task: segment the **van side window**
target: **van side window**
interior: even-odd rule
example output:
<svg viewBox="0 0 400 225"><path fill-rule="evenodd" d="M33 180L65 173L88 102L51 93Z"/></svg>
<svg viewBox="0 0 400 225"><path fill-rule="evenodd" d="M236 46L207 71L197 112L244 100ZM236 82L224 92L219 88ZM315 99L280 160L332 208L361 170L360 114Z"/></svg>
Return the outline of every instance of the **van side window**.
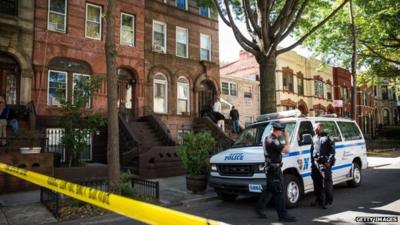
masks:
<svg viewBox="0 0 400 225"><path fill-rule="evenodd" d="M314 136L314 132L312 124L310 121L302 121L300 124L297 137L299 147L303 145L303 135L306 134L311 134L309 135Z"/></svg>
<svg viewBox="0 0 400 225"><path fill-rule="evenodd" d="M362 139L362 136L358 128L355 123L351 122L338 122L339 127L345 140L345 141L352 140L358 140Z"/></svg>
<svg viewBox="0 0 400 225"><path fill-rule="evenodd" d="M316 121L316 123L320 123L324 125L325 129L323 130L331 137L336 141L338 142L342 141L341 138L339 130L335 122L333 121Z"/></svg>

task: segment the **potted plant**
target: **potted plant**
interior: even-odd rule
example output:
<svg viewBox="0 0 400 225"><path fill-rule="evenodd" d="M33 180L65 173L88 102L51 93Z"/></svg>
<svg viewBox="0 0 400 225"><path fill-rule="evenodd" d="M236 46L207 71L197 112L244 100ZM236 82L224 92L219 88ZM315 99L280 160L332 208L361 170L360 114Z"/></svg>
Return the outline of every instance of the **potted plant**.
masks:
<svg viewBox="0 0 400 225"><path fill-rule="evenodd" d="M40 153L42 148L41 145L41 141L42 135L39 131L35 130L33 130L21 129L18 135L19 139L22 139L24 144L25 143L26 143L26 147L20 147L20 153L23 154L29 154Z"/></svg>
<svg viewBox="0 0 400 225"><path fill-rule="evenodd" d="M195 193L205 191L207 187L207 177L209 170L209 157L214 145L215 141L210 132L206 132L192 133L192 132L184 134L183 137L183 143L179 147L177 153L182 161L187 173L186 178L187 189Z"/></svg>

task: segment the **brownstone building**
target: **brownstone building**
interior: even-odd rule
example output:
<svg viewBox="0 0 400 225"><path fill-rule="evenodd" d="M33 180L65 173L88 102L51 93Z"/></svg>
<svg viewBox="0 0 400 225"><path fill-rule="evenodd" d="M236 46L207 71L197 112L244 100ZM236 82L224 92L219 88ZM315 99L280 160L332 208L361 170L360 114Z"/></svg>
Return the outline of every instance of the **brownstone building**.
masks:
<svg viewBox="0 0 400 225"><path fill-rule="evenodd" d="M25 105L31 101L31 86L33 73L32 64L32 46L34 17L33 19L34 2L29 0L21 0L19 1L1 1L0 14L0 94L5 96L7 104L12 106Z"/></svg>
<svg viewBox="0 0 400 225"><path fill-rule="evenodd" d="M217 15L211 13L210 9L198 6L195 1L189 0L146 0L145 7L145 101L145 114L154 114L162 119L167 125L174 138L182 130L192 129L193 118L200 116L200 111L212 105L216 94L220 93L219 81L218 20Z"/></svg>
<svg viewBox="0 0 400 225"><path fill-rule="evenodd" d="M373 94L373 89L365 86L361 86L357 88L357 106L357 115L356 120L358 124L363 132L364 136L368 138L375 135L376 121L375 108L376 110L376 103ZM351 98L352 78L351 74L348 70L338 67L333 68L334 88L334 100L342 100L342 107L337 107L335 108L337 116L346 117L351 117Z"/></svg>
<svg viewBox="0 0 400 225"><path fill-rule="evenodd" d="M106 25L102 15L107 9L105 0L97 0L89 2L83 1L57 1L39 0L35 5L35 27L33 57L33 61L35 77L33 88L33 98L36 104L38 116L47 117L57 115L59 111L58 103L55 97L55 87L59 85L65 88L65 97L71 101L74 79L81 79L94 76L105 78L106 72L104 44ZM125 104L126 108L131 109L134 114L141 115L143 102L144 60L143 24L144 20L144 1L130 0L121 0L116 3L115 36L118 54L117 61L120 82L127 85L120 85L120 89L119 104ZM93 97L91 109L106 111L106 85L104 81L101 90Z"/></svg>
<svg viewBox="0 0 400 225"><path fill-rule="evenodd" d="M47 134L61 132L58 128L57 118L60 114L59 100L55 97L61 91L69 101L73 100L73 91L77 80L98 77L104 79L98 92L92 96L91 103L88 111L107 112L107 94L105 48L106 24L103 16L107 9L107 0L86 1L50 0L38 0L35 5L34 16L35 21L34 26L33 56L34 76L32 87L32 98L35 105L37 117L37 128L45 130ZM143 115L144 81L144 0L120 0L116 2L115 23L115 39L118 55L116 59L119 80L118 91L118 104L120 108L126 109L136 116ZM106 162L104 131L90 138L87 151L82 159ZM58 144L59 138L47 135L50 143Z"/></svg>

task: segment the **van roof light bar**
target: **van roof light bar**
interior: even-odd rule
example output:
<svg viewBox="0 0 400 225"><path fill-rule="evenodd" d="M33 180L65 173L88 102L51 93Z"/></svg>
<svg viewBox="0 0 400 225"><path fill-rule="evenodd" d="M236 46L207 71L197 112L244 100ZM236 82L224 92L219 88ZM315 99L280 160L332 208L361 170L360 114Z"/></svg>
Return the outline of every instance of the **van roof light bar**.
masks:
<svg viewBox="0 0 400 225"><path fill-rule="evenodd" d="M301 111L297 109L293 110L291 110L279 112L273 113L263 114L257 117L257 122L265 121L274 119L287 118L296 117L300 117L301 115Z"/></svg>

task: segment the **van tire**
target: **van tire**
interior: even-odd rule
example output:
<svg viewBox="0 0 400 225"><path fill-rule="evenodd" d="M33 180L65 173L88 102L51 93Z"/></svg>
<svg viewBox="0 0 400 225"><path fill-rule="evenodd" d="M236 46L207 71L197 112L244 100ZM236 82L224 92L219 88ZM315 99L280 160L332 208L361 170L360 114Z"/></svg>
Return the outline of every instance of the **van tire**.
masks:
<svg viewBox="0 0 400 225"><path fill-rule="evenodd" d="M359 164L355 162L353 162L352 167L352 179L346 182L349 187L357 187L361 185L361 180L362 182L361 175L361 169Z"/></svg>
<svg viewBox="0 0 400 225"><path fill-rule="evenodd" d="M303 192L303 187L301 183L298 178L294 175L290 174L285 174L284 177L284 196L287 209L288 208L294 208L298 206L302 196Z"/></svg>
<svg viewBox="0 0 400 225"><path fill-rule="evenodd" d="M216 191L217 194L220 199L227 202L231 202L235 200L236 199L238 195L234 194L219 192L221 191Z"/></svg>

